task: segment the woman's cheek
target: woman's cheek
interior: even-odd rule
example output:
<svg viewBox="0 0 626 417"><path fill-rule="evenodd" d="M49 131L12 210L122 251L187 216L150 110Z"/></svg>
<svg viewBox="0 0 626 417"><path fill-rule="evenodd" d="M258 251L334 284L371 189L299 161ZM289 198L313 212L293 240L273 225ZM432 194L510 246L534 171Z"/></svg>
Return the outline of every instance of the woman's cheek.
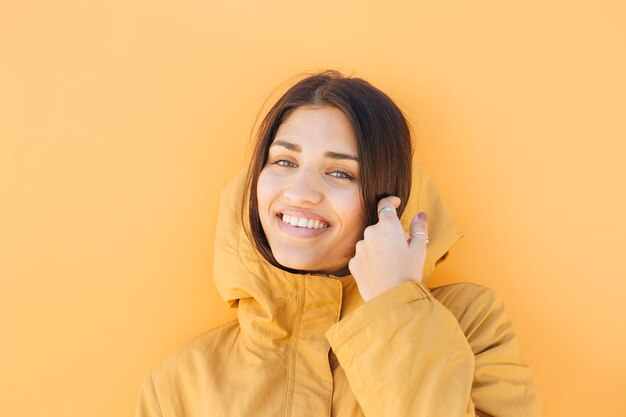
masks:
<svg viewBox="0 0 626 417"><path fill-rule="evenodd" d="M271 174L266 170L268 169L263 169L260 174L258 179L257 186L257 198L259 206L259 210L264 209L268 209L271 201L271 197L276 188L272 183Z"/></svg>
<svg viewBox="0 0 626 417"><path fill-rule="evenodd" d="M357 189L345 193L340 200L337 200L336 205L337 210L341 212L342 222L346 230L346 238L350 240L355 244L359 239L365 226L365 215L363 211L362 199L359 190Z"/></svg>

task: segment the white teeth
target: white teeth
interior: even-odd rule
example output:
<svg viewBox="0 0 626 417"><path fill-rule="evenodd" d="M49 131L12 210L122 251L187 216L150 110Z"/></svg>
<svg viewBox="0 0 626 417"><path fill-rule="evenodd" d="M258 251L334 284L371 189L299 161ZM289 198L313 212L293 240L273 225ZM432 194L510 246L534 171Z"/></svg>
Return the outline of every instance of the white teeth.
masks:
<svg viewBox="0 0 626 417"><path fill-rule="evenodd" d="M329 227L327 224L317 219L297 218L299 217L282 214L282 221L291 225L303 228L316 229L321 229Z"/></svg>

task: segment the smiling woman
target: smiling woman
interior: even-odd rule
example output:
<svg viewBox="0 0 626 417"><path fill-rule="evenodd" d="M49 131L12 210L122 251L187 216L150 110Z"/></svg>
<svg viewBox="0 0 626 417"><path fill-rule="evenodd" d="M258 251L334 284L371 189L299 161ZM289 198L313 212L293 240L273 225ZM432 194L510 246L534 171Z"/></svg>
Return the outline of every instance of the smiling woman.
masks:
<svg viewBox="0 0 626 417"><path fill-rule="evenodd" d="M251 165L229 185L222 195L215 243L214 280L225 302L238 309L238 319L199 337L155 367L144 381L135 416L334 416L341 417L424 416L508 416L531 417L540 415L537 390L531 372L521 359L513 327L499 299L488 288L464 283L429 289L427 282L436 264L442 261L461 235L426 173L412 159L410 131L403 115L391 99L366 81L330 71L310 76L292 86L277 102L262 121Z"/></svg>
<svg viewBox="0 0 626 417"><path fill-rule="evenodd" d="M377 203L381 198L391 195L400 197L398 215L402 216L411 188L412 145L408 125L401 111L388 96L361 79L343 77L339 72L328 71L304 79L287 91L270 110L261 125L246 185L249 190L250 237L261 254L273 265L291 270L307 270L347 275L347 261L354 255L354 248L365 227L378 222ZM280 213L268 211L266 189L280 186L287 187L286 192L276 203L290 207L297 218L305 218L313 211L322 209L335 217L336 225L324 233L324 238L313 242L287 241L283 246L270 220ZM294 263L277 260L277 256L298 256L298 261ZM299 193L318 193L319 204L305 200L310 197ZM315 259L311 256L312 249L319 250ZM319 260L332 253L331 257L320 264ZM320 175L314 177L307 174L314 171Z"/></svg>
<svg viewBox="0 0 626 417"><path fill-rule="evenodd" d="M356 141L348 119L336 108L307 106L298 108L282 123L270 148L266 164L259 175L256 189L260 222L273 256L278 264L294 270L314 271L341 276L348 274L347 263L354 254L354 248L365 226L363 206L358 179L359 175Z"/></svg>

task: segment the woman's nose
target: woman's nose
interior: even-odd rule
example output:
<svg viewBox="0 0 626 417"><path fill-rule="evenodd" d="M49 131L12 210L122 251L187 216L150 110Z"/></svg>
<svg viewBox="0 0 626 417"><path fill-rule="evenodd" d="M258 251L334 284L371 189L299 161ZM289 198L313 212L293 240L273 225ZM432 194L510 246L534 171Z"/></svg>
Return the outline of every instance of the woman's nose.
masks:
<svg viewBox="0 0 626 417"><path fill-rule="evenodd" d="M288 203L293 205L316 204L322 200L323 194L321 187L314 173L303 169L294 176L293 179L286 187L283 193Z"/></svg>

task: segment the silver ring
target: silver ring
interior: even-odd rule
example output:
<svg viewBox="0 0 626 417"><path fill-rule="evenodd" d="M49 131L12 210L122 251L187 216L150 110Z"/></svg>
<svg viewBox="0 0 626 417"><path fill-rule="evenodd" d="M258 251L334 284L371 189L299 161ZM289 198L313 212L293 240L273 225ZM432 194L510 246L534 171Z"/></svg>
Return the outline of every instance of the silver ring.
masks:
<svg viewBox="0 0 626 417"><path fill-rule="evenodd" d="M385 212L390 211L396 211L395 209L390 207L384 206L378 212L379 215Z"/></svg>
<svg viewBox="0 0 626 417"><path fill-rule="evenodd" d="M426 233L421 231L418 231L413 233L410 235L412 239L413 238L418 235L424 236L427 244L429 243L429 239L427 234Z"/></svg>

